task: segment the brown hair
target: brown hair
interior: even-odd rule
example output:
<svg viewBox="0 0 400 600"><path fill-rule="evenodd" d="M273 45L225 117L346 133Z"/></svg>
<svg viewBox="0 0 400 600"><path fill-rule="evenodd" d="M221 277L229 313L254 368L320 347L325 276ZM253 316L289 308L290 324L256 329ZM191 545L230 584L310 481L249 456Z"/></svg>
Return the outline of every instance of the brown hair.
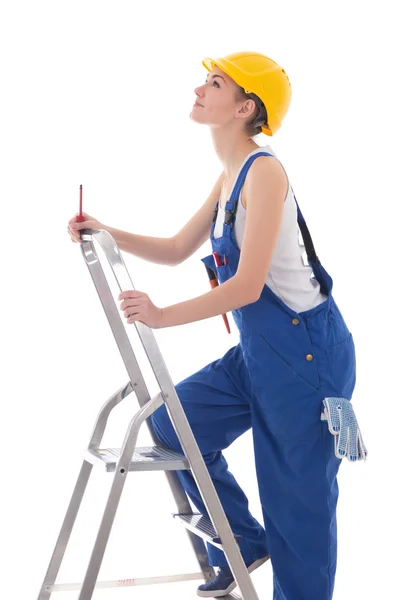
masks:
<svg viewBox="0 0 400 600"><path fill-rule="evenodd" d="M252 137L261 133L262 132L261 125L269 129L268 120L268 116L266 108L264 104L261 100L256 94L250 93L246 93L243 87L237 85L237 99L243 101L251 99L255 102L256 106L254 113L250 119L246 122L245 127L246 134Z"/></svg>

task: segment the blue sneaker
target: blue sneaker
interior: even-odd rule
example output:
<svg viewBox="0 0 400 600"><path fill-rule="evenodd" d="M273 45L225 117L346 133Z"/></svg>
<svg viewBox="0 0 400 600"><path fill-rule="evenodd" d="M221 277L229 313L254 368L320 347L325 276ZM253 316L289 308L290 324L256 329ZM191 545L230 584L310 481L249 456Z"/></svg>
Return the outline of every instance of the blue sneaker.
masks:
<svg viewBox="0 0 400 600"><path fill-rule="evenodd" d="M197 595L201 597L221 597L229 594L237 585L229 566L221 566L216 577L208 582L199 586L197 590ZM251 563L246 563L249 573L252 572L268 560L269 556L265 556Z"/></svg>

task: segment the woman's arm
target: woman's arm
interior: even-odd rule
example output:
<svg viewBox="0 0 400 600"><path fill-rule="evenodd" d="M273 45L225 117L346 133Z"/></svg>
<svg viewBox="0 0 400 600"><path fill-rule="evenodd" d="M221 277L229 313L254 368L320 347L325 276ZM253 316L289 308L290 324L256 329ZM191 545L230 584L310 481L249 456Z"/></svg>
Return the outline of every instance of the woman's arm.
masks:
<svg viewBox="0 0 400 600"><path fill-rule="evenodd" d="M174 266L178 264L177 255L177 249L173 237L163 238L140 235L109 227L104 228L111 234L120 250L127 252L147 261L170 266Z"/></svg>
<svg viewBox="0 0 400 600"><path fill-rule="evenodd" d="M209 237L215 205L220 197L223 173L217 179L207 200L179 232L172 237L163 238L140 235L109 227L105 227L115 240L120 250L127 252L150 262L172 266L178 265L194 253Z"/></svg>
<svg viewBox="0 0 400 600"><path fill-rule="evenodd" d="M220 197L224 173L222 172L213 187L207 199L197 212L191 218L185 225L173 238L175 242L177 250L178 264L182 262L191 256L195 252L209 239L215 207Z"/></svg>
<svg viewBox="0 0 400 600"><path fill-rule="evenodd" d="M277 159L263 156L257 159L249 170L246 181L247 214L243 242L237 272L233 277L204 295L162 309L160 327L175 326L208 318L225 313L258 300L261 294L269 269L281 225L284 203L288 188L288 180L284 170Z"/></svg>
<svg viewBox="0 0 400 600"><path fill-rule="evenodd" d="M180 325L201 320L229 312L247 304L253 303L256 299L250 295L247 287L243 285L242 280L234 276L221 285L202 295L192 299L163 308L159 327L161 328Z"/></svg>
<svg viewBox="0 0 400 600"><path fill-rule="evenodd" d="M289 184L287 176L280 162L274 157L261 156L256 159L249 170L244 186L243 192L246 198L247 208L245 227L239 263L237 271L237 276L245 281L257 299L260 296L269 271L280 229L283 215L284 203L288 192Z"/></svg>

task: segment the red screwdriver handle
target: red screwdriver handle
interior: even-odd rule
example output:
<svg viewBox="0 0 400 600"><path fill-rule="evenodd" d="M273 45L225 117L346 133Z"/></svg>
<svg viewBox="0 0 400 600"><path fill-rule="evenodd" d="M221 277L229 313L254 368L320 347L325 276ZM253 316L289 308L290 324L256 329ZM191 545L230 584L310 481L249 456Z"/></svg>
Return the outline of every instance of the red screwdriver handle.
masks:
<svg viewBox="0 0 400 600"><path fill-rule="evenodd" d="M206 265L205 265L209 278L211 288L213 289L219 285L219 284L218 280L214 271ZM222 316L228 333L231 333L229 323L226 315L225 312ZM218 253L214 253L212 254L217 254L219 259L219 257Z"/></svg>
<svg viewBox="0 0 400 600"><path fill-rule="evenodd" d="M216 251L213 252L214 259L216 266L222 266L222 263L221 258L218 252Z"/></svg>
<svg viewBox="0 0 400 600"><path fill-rule="evenodd" d="M77 222L83 222L85 219L83 215L82 214L82 185L80 185L80 196L79 209L79 213L76 219Z"/></svg>

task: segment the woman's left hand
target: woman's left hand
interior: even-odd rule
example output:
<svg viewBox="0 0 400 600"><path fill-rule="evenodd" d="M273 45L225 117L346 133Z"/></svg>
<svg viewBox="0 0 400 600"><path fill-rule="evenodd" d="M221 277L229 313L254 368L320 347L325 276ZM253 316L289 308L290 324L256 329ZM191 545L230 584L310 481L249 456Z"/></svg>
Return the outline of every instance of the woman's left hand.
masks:
<svg viewBox="0 0 400 600"><path fill-rule="evenodd" d="M135 290L122 291L118 298L118 299L123 301L121 304L120 308L124 313L128 324L139 321L154 329L161 328L162 309L154 305L146 293Z"/></svg>

